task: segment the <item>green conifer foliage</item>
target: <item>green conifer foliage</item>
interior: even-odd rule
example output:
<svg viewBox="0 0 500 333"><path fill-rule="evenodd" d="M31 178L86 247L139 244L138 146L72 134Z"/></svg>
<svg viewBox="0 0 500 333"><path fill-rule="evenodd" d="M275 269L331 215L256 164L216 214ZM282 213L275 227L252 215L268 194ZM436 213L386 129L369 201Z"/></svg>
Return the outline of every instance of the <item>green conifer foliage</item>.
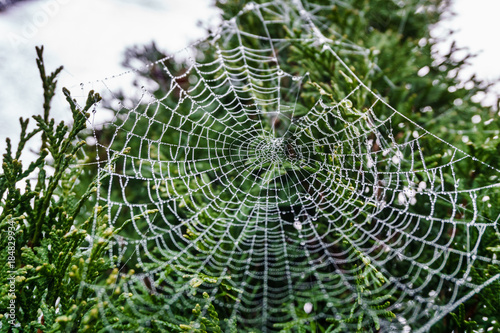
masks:
<svg viewBox="0 0 500 333"><path fill-rule="evenodd" d="M100 95L90 92L83 108L77 106L67 90L63 88L73 116L73 125L69 126L50 118L51 101L56 92L56 78L62 67L47 75L43 60L43 48L37 48L37 62L43 85L44 94L43 115L33 116L37 128L28 132L28 120L20 119L21 133L17 149L13 150L11 143L7 138L7 150L3 157L2 172L0 176L0 234L0 257L2 261L0 273L0 332L73 332L85 330L90 331L85 325L97 303L92 289L84 286L89 283L94 284L112 267L104 255L108 242L113 234L113 229L109 228L101 207L94 207L90 200L95 194L98 185L97 180L86 182L88 175L80 155L85 142L78 138L86 124L89 114L94 104L100 100ZM22 161L24 149L41 133L41 149L37 159L24 168ZM97 240L89 242L88 235L93 225L96 229Z"/></svg>

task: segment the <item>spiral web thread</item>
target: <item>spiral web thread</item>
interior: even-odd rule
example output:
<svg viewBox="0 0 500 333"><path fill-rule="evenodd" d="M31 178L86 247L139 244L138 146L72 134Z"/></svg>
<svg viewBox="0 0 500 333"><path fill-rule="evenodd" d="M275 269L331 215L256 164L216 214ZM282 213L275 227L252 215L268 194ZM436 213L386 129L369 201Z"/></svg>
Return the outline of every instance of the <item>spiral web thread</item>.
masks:
<svg viewBox="0 0 500 333"><path fill-rule="evenodd" d="M473 265L480 262L498 264L497 260L477 254L483 236L497 232L497 220L482 215L499 183L480 188L467 188L465 180L457 177L457 168L466 168L472 161L498 174L499 170L480 161L422 128L367 87L346 62L353 57L363 58L368 51L343 39L333 41L323 37L319 14L321 7L308 7L306 11L300 2L274 1L262 4L250 3L232 19L224 22L217 32L178 53L149 65L166 75L164 96L152 95L156 86L142 86L134 103L123 103L117 87L132 72L90 84L108 97L108 104L98 107L116 109L113 121L104 125L112 134L104 141L97 126L95 133L103 178L98 200L108 208L109 224L118 227L127 219L133 218L113 241L110 256L122 273L134 275L124 290L139 298L144 287L165 301L161 306L138 301L132 303L137 315L151 308L149 320L169 318L176 325L175 313L211 302L237 326L271 332L286 322L334 318L340 331L354 331L361 314L364 326L378 321L383 331L423 331L500 276L478 283L472 278ZM340 100L330 100L324 91L308 84L310 68L299 74L286 72L280 56L296 44L309 45L323 56L333 57L344 75L343 87L351 87ZM113 302L105 287L93 286L109 308ZM297 38L284 37L283 26L302 31ZM179 74L171 68L178 58L189 63ZM400 137L394 129L398 122L404 123L407 135ZM256 29L240 27L239 21L253 19ZM306 102L303 93L309 90L315 92L313 101ZM438 161L430 154L430 145L441 152ZM120 309L110 309L122 321L124 316ZM390 320L382 315L390 311L397 317ZM223 290L233 297L217 297ZM114 163L104 164L103 156ZM105 322L110 315L101 312ZM344 318L357 318L352 324ZM372 62L370 71L378 70Z"/></svg>

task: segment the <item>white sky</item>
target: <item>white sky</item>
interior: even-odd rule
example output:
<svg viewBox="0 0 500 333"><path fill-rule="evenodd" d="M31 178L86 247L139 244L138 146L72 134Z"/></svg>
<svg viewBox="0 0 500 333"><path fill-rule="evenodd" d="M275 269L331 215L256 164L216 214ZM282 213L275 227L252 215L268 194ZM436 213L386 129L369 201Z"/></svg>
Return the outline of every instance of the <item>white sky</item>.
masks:
<svg viewBox="0 0 500 333"><path fill-rule="evenodd" d="M463 74L470 77L474 73L480 78L487 80L493 81L500 78L500 41L500 21L498 17L500 13L500 0L454 0L453 9L456 14L451 20L447 20L441 23L440 28L452 29L456 31L454 39L459 47L468 47L472 53L478 54L478 56L472 60L472 66L464 70ZM496 103L496 97L492 95L487 97L482 103L489 105ZM497 84L493 90L500 95L500 85Z"/></svg>
<svg viewBox="0 0 500 333"><path fill-rule="evenodd" d="M22 2L0 15L0 149L3 154L5 137L17 138L19 131L18 118L31 116L42 111L42 89L35 62L35 45L44 45L47 69L52 70L63 64L65 69L59 78L58 92L64 86L76 92L80 82L93 81L122 72L123 52L126 46L143 45L154 40L160 49L174 51L205 35L205 30L196 26L198 21L212 21L218 15L210 0L38 0ZM453 20L444 23L444 27L452 27L459 30L455 37L459 46L467 46L474 52L484 51L475 60L471 71L486 79L500 78L500 65L497 60L500 49L498 34L500 30L500 21L497 16L500 11L500 0L455 0L455 9L458 14ZM62 93L57 93L55 103L55 117L69 118Z"/></svg>
<svg viewBox="0 0 500 333"><path fill-rule="evenodd" d="M153 39L161 50L176 51L205 36L205 29L197 26L198 21L208 22L219 16L209 0L37 0L19 3L0 15L0 149L3 155L5 144L5 137L10 136L14 141L19 135L19 116L28 117L42 112L42 92L41 83L35 61L35 46L44 45L44 57L47 70L53 71L57 66L64 65L64 70L59 77L53 116L57 119L70 119L66 102L60 89L65 86L71 91L78 93L80 83L104 78L124 71L121 63L124 58L123 52L127 46L149 44Z"/></svg>

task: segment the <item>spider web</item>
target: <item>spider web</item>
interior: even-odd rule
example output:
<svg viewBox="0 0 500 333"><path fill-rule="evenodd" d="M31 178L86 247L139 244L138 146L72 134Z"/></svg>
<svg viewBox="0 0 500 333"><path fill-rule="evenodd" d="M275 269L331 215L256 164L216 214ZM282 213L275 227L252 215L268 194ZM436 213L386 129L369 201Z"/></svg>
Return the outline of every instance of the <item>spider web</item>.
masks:
<svg viewBox="0 0 500 333"><path fill-rule="evenodd" d="M484 235L498 232L496 221L481 214L499 184L471 189L457 171L478 163L498 174L498 169L482 162L427 131L364 84L350 64L364 61L368 68L362 74L368 77L379 69L366 59L369 52L329 30L337 39L331 40L322 35L321 6L304 7L299 1L272 1L262 4L249 3L232 19L224 22L215 33L176 54L148 65L146 69L163 78L161 95L155 93L159 86L150 83L124 94L120 86L134 71L86 85L103 92L107 99L95 112L113 112L113 121L94 129L102 182L98 200L106 206L110 225L122 228L111 246L110 257L124 275L133 277L124 284L125 291L143 301L130 303L137 316L128 319L121 309L112 307L113 287L92 286L119 320L152 320L169 318L176 325L178 314L199 304L214 304L220 316L229 319L229 325L271 331L281 328L280 324L330 319L340 331L354 331L358 325L380 325L382 331L424 331L499 276L478 282L473 277L473 266L480 262L498 265L498 261L477 253ZM332 96L310 80L309 67L298 73L287 73L287 57L294 47L307 47L322 57L333 59L340 70L337 95ZM159 305L142 296L144 288L164 301ZM111 324L109 312L101 311L103 319ZM208 318L208 306L200 310ZM394 130L402 123L405 131Z"/></svg>

